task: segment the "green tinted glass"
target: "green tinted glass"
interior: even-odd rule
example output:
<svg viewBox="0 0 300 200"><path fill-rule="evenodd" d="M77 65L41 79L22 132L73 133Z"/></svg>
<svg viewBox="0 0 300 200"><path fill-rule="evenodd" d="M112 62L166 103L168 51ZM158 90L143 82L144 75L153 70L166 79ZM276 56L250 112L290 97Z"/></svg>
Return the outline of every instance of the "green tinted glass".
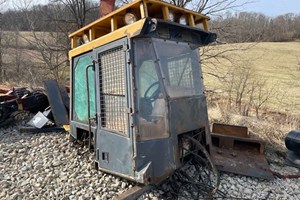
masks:
<svg viewBox="0 0 300 200"><path fill-rule="evenodd" d="M86 67L90 65L92 65L92 59L88 56L84 56L78 60L74 68L74 105L75 117L80 121L87 121L88 119L88 108L87 97L86 76ZM95 95L95 89L94 72L91 67L90 67L88 71L89 86L90 96L90 115L93 116L96 114Z"/></svg>

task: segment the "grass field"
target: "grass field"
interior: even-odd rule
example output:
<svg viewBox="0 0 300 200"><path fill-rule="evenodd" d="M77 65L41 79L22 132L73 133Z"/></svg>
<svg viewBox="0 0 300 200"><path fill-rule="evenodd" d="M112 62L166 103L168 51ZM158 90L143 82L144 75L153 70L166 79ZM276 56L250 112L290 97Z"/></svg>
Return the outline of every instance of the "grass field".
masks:
<svg viewBox="0 0 300 200"><path fill-rule="evenodd" d="M267 87L274 87L276 91L276 96L267 103L267 106L278 111L287 112L300 113L300 42L288 42L284 43L258 43L230 44L214 46L203 50L206 51L203 62L204 82L207 89L215 90L217 89L226 90L225 85L220 79L215 76L211 76L210 74L225 76L230 68L237 67L244 67L252 69L255 74L255 78L258 80L267 79ZM211 55L220 54L218 59L210 59L206 60L207 54Z"/></svg>

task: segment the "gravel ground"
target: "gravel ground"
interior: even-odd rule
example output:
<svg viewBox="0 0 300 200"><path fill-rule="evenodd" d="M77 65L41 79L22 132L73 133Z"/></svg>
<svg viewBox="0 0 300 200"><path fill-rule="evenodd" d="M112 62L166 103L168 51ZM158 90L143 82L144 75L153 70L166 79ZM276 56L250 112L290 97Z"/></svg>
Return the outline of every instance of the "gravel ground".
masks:
<svg viewBox="0 0 300 200"><path fill-rule="evenodd" d="M115 196L134 186L134 184L123 179L98 171L94 169L93 156L87 150L80 147L71 145L68 140L68 136L64 133L30 134L22 135L13 127L5 129L0 129L0 199L111 199ZM267 195L271 199L285 199L300 200L300 179L283 179L277 178L273 181L265 181L257 179L225 173L221 173L221 179L220 190L225 193L228 199L238 198L259 199L266 199ZM272 170L285 174L299 174L299 169L283 166L283 158L271 153L268 157L275 162L271 164ZM168 183L163 185L143 195L138 199L167 199L164 191L168 190Z"/></svg>

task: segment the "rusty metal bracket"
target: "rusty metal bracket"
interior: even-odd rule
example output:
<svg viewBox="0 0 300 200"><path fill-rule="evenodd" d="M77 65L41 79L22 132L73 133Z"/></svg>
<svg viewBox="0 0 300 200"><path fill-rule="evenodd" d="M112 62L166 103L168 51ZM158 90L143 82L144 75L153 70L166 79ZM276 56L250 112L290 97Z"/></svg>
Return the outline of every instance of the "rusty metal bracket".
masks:
<svg viewBox="0 0 300 200"><path fill-rule="evenodd" d="M271 172L268 164L264 156L264 152L265 144L262 140L254 138L250 138L248 135L248 128L244 127L221 124L213 124L213 133L211 133L212 143L211 154L217 167L219 170L243 175L271 180L274 178Z"/></svg>

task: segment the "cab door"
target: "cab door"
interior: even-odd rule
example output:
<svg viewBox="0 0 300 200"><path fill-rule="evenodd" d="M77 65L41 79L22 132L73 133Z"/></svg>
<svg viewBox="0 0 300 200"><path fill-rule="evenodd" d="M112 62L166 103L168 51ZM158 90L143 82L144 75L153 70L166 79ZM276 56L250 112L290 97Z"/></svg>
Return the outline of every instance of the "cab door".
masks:
<svg viewBox="0 0 300 200"><path fill-rule="evenodd" d="M97 61L96 68L96 80L97 84L96 88L97 102L97 124L98 122L96 137L96 160L100 169L116 174L127 176L133 176L133 168L132 129L129 124L130 118L131 103L130 99L131 87L128 74L130 74L127 60L128 58L128 44L127 39L122 39L98 48L94 50L94 57Z"/></svg>

